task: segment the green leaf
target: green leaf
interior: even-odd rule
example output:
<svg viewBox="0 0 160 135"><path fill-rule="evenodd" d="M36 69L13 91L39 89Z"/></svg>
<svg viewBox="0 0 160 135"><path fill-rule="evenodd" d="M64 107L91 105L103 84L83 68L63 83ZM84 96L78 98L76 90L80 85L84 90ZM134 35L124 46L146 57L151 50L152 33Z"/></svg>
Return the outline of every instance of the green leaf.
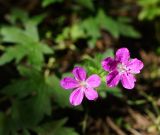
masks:
<svg viewBox="0 0 160 135"><path fill-rule="evenodd" d="M23 10L16 8L15 8L11 10L11 14L7 16L8 21L13 24L17 24L15 23L18 21L26 22L28 19L28 13Z"/></svg>
<svg viewBox="0 0 160 135"><path fill-rule="evenodd" d="M47 44L41 43L40 44L41 52L43 52L45 54L53 54L54 53L53 49L50 48Z"/></svg>
<svg viewBox="0 0 160 135"><path fill-rule="evenodd" d="M93 11L94 9L93 0L78 0L77 2L83 6Z"/></svg>
<svg viewBox="0 0 160 135"><path fill-rule="evenodd" d="M32 93L36 92L37 86L37 85L33 83L35 83L32 79L30 80L25 80L27 81L21 80L13 81L11 84L2 89L2 92L6 94L8 96L16 96L18 98L22 98L32 94Z"/></svg>
<svg viewBox="0 0 160 135"><path fill-rule="evenodd" d="M39 20L34 21L31 19L30 21L26 21L24 25L25 27L25 29L21 29L17 27L12 26L8 27L2 27L1 32L3 38L2 39L3 42L5 42L13 44L13 43L17 45L13 45L10 47L6 47L4 54L0 57L0 65L3 65L15 59L16 63L19 63L22 59L22 58L26 57L29 65L38 70L42 70L41 69L44 63L44 55L47 54L53 54L53 52L51 48L45 44L40 42L39 40L39 36L37 28L37 24L39 23Z"/></svg>
<svg viewBox="0 0 160 135"><path fill-rule="evenodd" d="M119 19L117 21L106 15L103 10L100 9L97 15L97 22L99 23L100 27L106 30L113 36L116 38L119 38L120 35L126 36L127 37L138 38L140 37L140 33L137 32L132 26L127 23L130 22L129 19L126 18L126 16L123 20L122 17ZM102 20L104 21L101 21Z"/></svg>
<svg viewBox="0 0 160 135"><path fill-rule="evenodd" d="M42 6L45 7L46 7L57 2L63 2L63 0L43 0L42 2Z"/></svg>
<svg viewBox="0 0 160 135"><path fill-rule="evenodd" d="M25 30L26 28L25 33L28 37L32 38L32 41L38 42L39 40L39 36L38 32L37 27L33 21L29 21L25 23Z"/></svg>
<svg viewBox="0 0 160 135"><path fill-rule="evenodd" d="M138 16L139 20L143 20L147 19L148 20L152 20L159 16L160 16L160 6L159 8L160 1L158 0L151 0L153 1L147 0L138 0L138 3L141 7L141 11Z"/></svg>
<svg viewBox="0 0 160 135"><path fill-rule="evenodd" d="M25 46L21 46L17 45L15 46L6 48L5 51L5 52L0 58L0 65L3 65L15 59L17 64L18 63L19 63L22 58L26 55L26 50Z"/></svg>
<svg viewBox="0 0 160 135"><path fill-rule="evenodd" d="M143 6L154 5L159 3L160 1L158 0L151 0L153 1L149 0L138 0L138 3Z"/></svg>
<svg viewBox="0 0 160 135"><path fill-rule="evenodd" d="M146 20L144 19L152 20L157 17L160 16L160 11L159 7L152 7L150 8L145 8L140 12L138 17L139 17L140 20Z"/></svg>
<svg viewBox="0 0 160 135"><path fill-rule="evenodd" d="M44 79L42 73L36 70L29 67L24 67L26 66L19 65L17 68L22 77L24 77L32 79L33 78L34 80L34 78L38 80L43 80Z"/></svg>
<svg viewBox="0 0 160 135"><path fill-rule="evenodd" d="M122 98L123 96L123 95L120 88L116 87L114 88L108 88L107 93L110 94L111 94L117 97Z"/></svg>
<svg viewBox="0 0 160 135"><path fill-rule="evenodd" d="M105 58L109 57L113 57L113 53L114 54L112 49L109 49L107 50L103 53L99 53L95 54L95 57L91 58L93 57L88 57L84 58L84 60L83 64L87 71L87 72L89 75L94 74L99 74L101 76L104 71L101 66L101 64L97 64L97 63L101 63L101 61Z"/></svg>
<svg viewBox="0 0 160 135"><path fill-rule="evenodd" d="M90 17L86 19L82 22L81 27L83 28L87 35L88 36L92 38L96 38L96 39L100 37L100 31L99 27L97 23L94 19L95 18Z"/></svg>
<svg viewBox="0 0 160 135"><path fill-rule="evenodd" d="M40 94L37 94L37 95L30 98L26 100L20 100L14 101L14 102L11 109L12 113L12 117L14 122L18 125L17 128L32 128L32 127L37 125L43 118L46 115L50 115L51 111L51 107L50 100L46 94L42 91L40 91L44 93Z"/></svg>
<svg viewBox="0 0 160 135"><path fill-rule="evenodd" d="M38 43L37 46L35 45L31 48L30 49L28 53L28 63L34 67L32 68L38 69L36 70L40 70L44 63L43 64L44 60L43 53L42 53L40 48Z"/></svg>
<svg viewBox="0 0 160 135"><path fill-rule="evenodd" d="M38 29L37 28L38 24L42 22L46 15L44 14L40 14L42 15L38 15L31 18L27 18L29 19L25 22L22 23L24 23L25 31L26 35L31 38L33 39L31 40L37 42L41 39L39 39Z"/></svg>
<svg viewBox="0 0 160 135"><path fill-rule="evenodd" d="M26 44L26 40L27 42L27 43L33 40L31 38L27 36L25 32L19 28L13 26L11 27L5 27L3 26L1 30L1 34L3 38L2 37L3 41L2 39L3 42L15 43Z"/></svg>
<svg viewBox="0 0 160 135"><path fill-rule="evenodd" d="M66 119L62 119L62 120L55 121L44 124L43 125L39 127L34 129L38 134L39 135L78 135L73 128L65 127L64 126L65 122L66 124Z"/></svg>
<svg viewBox="0 0 160 135"><path fill-rule="evenodd" d="M48 134L51 132L55 132L56 130L60 128L67 122L67 118L66 118L56 121L49 122L44 124L39 127L34 128L32 129L39 133L42 133L43 134L48 132Z"/></svg>
<svg viewBox="0 0 160 135"><path fill-rule="evenodd" d="M117 38L119 37L119 33L118 28L116 21L115 21L110 17L105 14L103 10L99 10L97 16L97 22L99 23L100 27L106 30L112 34L110 35L112 35Z"/></svg>
<svg viewBox="0 0 160 135"><path fill-rule="evenodd" d="M65 27L62 32L62 33L57 36L56 41L58 43L59 43L67 39L72 39L70 40L75 41L81 38L84 38L85 37L85 33L83 29L81 28L79 24L73 24L73 25L69 27Z"/></svg>
<svg viewBox="0 0 160 135"><path fill-rule="evenodd" d="M21 75L25 77L25 80L18 80L11 82L13 83L9 85L4 88L3 89L2 91L8 96L15 96L20 99L21 99L34 94L43 94L43 92L47 92L45 93L49 95L47 96L53 96L54 101L61 107L71 107L70 103L69 102L69 96L71 92L72 91L67 91L60 87L60 80L54 75L44 78L38 71L21 66L19 66L18 69Z"/></svg>
<svg viewBox="0 0 160 135"><path fill-rule="evenodd" d="M48 76L50 77L46 78L47 83L53 88L52 91L51 91L54 97L55 102L61 107L63 108L66 107L71 107L70 103L69 102L69 96L71 92L72 91L67 91L63 89L60 85L60 81L55 75L51 75L53 76Z"/></svg>
<svg viewBox="0 0 160 135"><path fill-rule="evenodd" d="M98 38L100 38L101 34L100 33L100 26L99 28L97 21L92 17L90 17L82 21L80 25L81 27L81 29L83 29L86 35L86 38L89 38L88 43L91 48L93 48L95 45Z"/></svg>
<svg viewBox="0 0 160 135"><path fill-rule="evenodd" d="M50 89L50 87L47 83L46 85L45 79L42 73L34 69L25 67L23 66L18 66L18 69L23 78L24 79L20 79L12 81L12 83L2 89L2 92L6 94L8 96L16 96L17 98L21 98L21 99L26 97L27 96L35 94L38 94L40 90L41 91L46 91L46 93L49 93Z"/></svg>
<svg viewBox="0 0 160 135"><path fill-rule="evenodd" d="M42 78L29 78L25 80L21 80L13 82L14 83L4 88L3 91L7 96L14 97L12 96L16 97L16 98L13 103L11 108L12 116L12 120L10 124L12 125L14 122L16 127L14 128L31 128L31 127L36 125L42 120L45 115L50 115L51 113L51 104L50 99L51 95L50 91L51 87L46 84L44 78L40 77Z"/></svg>
<svg viewBox="0 0 160 135"><path fill-rule="evenodd" d="M73 25L70 30L70 35L73 40L74 41L75 41L80 38L84 38L85 36L84 32L79 25Z"/></svg>
<svg viewBox="0 0 160 135"><path fill-rule="evenodd" d="M130 25L119 22L118 23L119 28L118 26L119 29L119 33L120 31L121 35L128 37L136 38L140 38L141 36L139 32L138 32L131 26Z"/></svg>
<svg viewBox="0 0 160 135"><path fill-rule="evenodd" d="M55 40L57 43L61 43L62 42L66 39L67 39L71 38L69 37L70 29L69 27L65 27L62 32L62 33L57 36Z"/></svg>
<svg viewBox="0 0 160 135"><path fill-rule="evenodd" d="M65 90L60 87L60 80L55 76L50 76L46 78L45 78L40 74L32 69L27 69L21 66L18 68L20 72L25 78L24 80L18 80L14 81L9 85L4 88L3 88L2 92L11 97L15 96L19 99L22 99L28 96L37 95L37 94L41 96L43 94L44 97L40 97L43 99L44 98L48 102L47 97L53 96L54 101L61 107L71 107L71 106L69 102L69 96L71 92L72 91L67 91ZM38 95L37 99L38 101L38 97L39 97Z"/></svg>

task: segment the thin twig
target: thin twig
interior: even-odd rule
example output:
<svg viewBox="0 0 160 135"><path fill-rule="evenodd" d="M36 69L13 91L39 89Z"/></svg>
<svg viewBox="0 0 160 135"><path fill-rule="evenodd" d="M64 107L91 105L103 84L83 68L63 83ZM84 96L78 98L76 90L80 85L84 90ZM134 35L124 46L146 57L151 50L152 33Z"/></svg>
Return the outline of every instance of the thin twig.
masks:
<svg viewBox="0 0 160 135"><path fill-rule="evenodd" d="M128 135L122 131L113 121L110 117L107 117L106 120L107 123L112 129L113 130L118 134L116 135Z"/></svg>
<svg viewBox="0 0 160 135"><path fill-rule="evenodd" d="M130 128L129 131L134 135L143 135L137 131L137 130Z"/></svg>

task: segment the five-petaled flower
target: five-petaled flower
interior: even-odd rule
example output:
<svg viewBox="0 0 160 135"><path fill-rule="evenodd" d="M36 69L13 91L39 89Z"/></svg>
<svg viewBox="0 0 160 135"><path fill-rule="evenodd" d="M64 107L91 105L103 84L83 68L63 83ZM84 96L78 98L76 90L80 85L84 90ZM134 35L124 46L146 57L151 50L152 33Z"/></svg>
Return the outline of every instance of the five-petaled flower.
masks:
<svg viewBox="0 0 160 135"><path fill-rule="evenodd" d="M109 73L107 77L106 76L107 85L110 87L115 87L119 82L121 80L123 87L127 89L133 89L135 84L136 80L134 76L134 74L140 73L140 71L143 67L144 66L142 61L138 60L137 58L131 59L130 58L130 54L128 49L126 48L121 48L117 50L115 58L108 57L102 61L102 66L104 70L109 71Z"/></svg>
<svg viewBox="0 0 160 135"><path fill-rule="evenodd" d="M66 89L73 89L75 90L71 93L70 98L70 103L75 106L80 105L83 99L84 95L86 96L88 100L93 100L97 99L98 95L97 91L93 89L99 86L101 82L101 80L99 76L95 74L94 74L90 76L86 79L86 71L81 67L75 67L72 72L72 73L74 76L74 78L70 77L66 77L62 79L60 83L63 88Z"/></svg>

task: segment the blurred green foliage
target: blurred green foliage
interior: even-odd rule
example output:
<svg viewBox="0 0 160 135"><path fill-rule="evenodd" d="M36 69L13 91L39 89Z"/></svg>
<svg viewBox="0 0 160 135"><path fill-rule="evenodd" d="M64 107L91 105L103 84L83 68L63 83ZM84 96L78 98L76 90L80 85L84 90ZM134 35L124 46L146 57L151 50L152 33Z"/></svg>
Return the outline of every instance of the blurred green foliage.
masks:
<svg viewBox="0 0 160 135"><path fill-rule="evenodd" d="M104 10L102 9L98 9L97 14L93 16L92 15L82 20L76 21L70 26L64 28L62 32L57 36L56 41L59 44L64 43L65 40L70 40L74 43L73 44L79 39L89 39L88 41L88 45L92 48L95 46L96 42L100 37L101 39L101 30L104 30L111 34L114 38L118 38L122 35L123 36L135 38L139 38L140 36L140 34L129 24L131 21L129 18L125 17L120 17L116 20L109 16L105 14ZM125 28L125 32L124 30Z"/></svg>
<svg viewBox="0 0 160 135"><path fill-rule="evenodd" d="M40 40L38 31L37 26L43 19L43 15L38 16L31 18L29 18L26 12L16 9L8 18L11 24L12 25L6 26L2 26L1 30L3 49L4 52L0 58L0 65L2 66L14 60L18 70L21 77L18 79L14 80L8 85L1 90L1 92L11 103L9 110L9 114L0 113L2 118L0 122L1 127L0 134L6 135L13 134L13 135L18 134L17 130L22 130L22 134L26 135L30 134L28 130L33 130L32 128L36 126L46 115L50 116L52 113L52 97L54 103L63 108L66 107L71 107L68 101L69 92L63 90L59 85L59 79L55 75L45 76L41 69L46 65L44 59L45 55L54 55L54 50L45 43ZM63 135L64 131L70 134L76 135L73 129L69 128L63 127L63 123L58 126L56 130L51 133L58 133ZM37 134L43 134L41 135L51 134L46 132L49 132L45 130L43 132L36 130ZM20 20L21 26L16 25L17 20Z"/></svg>
<svg viewBox="0 0 160 135"><path fill-rule="evenodd" d="M74 130L73 128L68 128L64 127L65 122L66 124L67 119L62 119L62 120L51 122L49 122L45 124L40 127L35 128L34 130L39 134L37 135L55 135L53 134L58 135L67 135L65 134L70 135L78 135Z"/></svg>
<svg viewBox="0 0 160 135"><path fill-rule="evenodd" d="M17 12L14 11L14 13L12 17L12 22L15 22L17 18L18 19L22 22L22 27L25 27L23 28L17 27L13 25L11 26L4 26L1 28L2 42L11 44L11 46L7 47L5 47L4 52L0 59L0 65L3 65L14 60L18 63L25 57L27 57L27 63L34 68L38 70L39 70L42 68L44 61L44 55L42 54L52 54L53 52L54 51L42 42L40 41L38 32L37 27L38 23L40 23L40 21L38 17L29 19L26 14L24 13L21 15L25 14L27 16L19 18L18 18L15 16ZM18 13L20 12L24 12L22 11L18 11Z"/></svg>
<svg viewBox="0 0 160 135"><path fill-rule="evenodd" d="M142 9L139 15L139 19L141 20L145 19L152 20L157 17L160 16L160 8L159 3L160 5L160 0L138 0L138 4L142 7Z"/></svg>
<svg viewBox="0 0 160 135"><path fill-rule="evenodd" d="M73 108L69 103L69 96L71 91L66 91L61 88L59 82L61 77L67 75L60 70L61 66L58 61L61 54L59 54L61 50L70 50L68 51L78 50L77 42L82 39L85 40L85 46L90 49L95 47L98 40L102 38L102 30L113 38L117 39L123 36L131 38L138 38L141 36L139 32L134 29L131 18L122 16L111 16L102 5L96 4L99 0L67 0L69 1L61 0L42 0L40 4L43 12L42 14L30 14L30 10L11 9L11 13L7 13L4 18L5 18L0 24L0 41L1 43L0 48L1 52L0 61L0 66L5 67L11 65L17 69L11 69L19 76L9 80L8 84L4 85L0 91L0 103L1 107L8 106L0 111L0 135L31 135L32 132L41 135L78 135L74 128L65 126L68 118L54 119L54 114L57 110L66 108L73 109ZM95 53L93 57L89 55L84 56L81 64L77 63L87 69L87 75L98 73L102 77L102 85L97 90L99 91L101 98L106 98L110 94L119 97L123 97L120 88L115 88L111 89L106 86L105 77L107 73L102 70L101 64L101 60L108 56L113 57L113 49L108 49L101 53ZM57 4L65 8L56 14L59 16L48 24L48 19L52 20L52 13L50 7L53 11L52 6L56 8ZM76 107L77 110L82 111L84 106Z"/></svg>
<svg viewBox="0 0 160 135"><path fill-rule="evenodd" d="M138 4L141 8L141 10L138 17L139 19L139 20L143 21L147 20L148 21L152 21L154 25L155 31L155 36L158 42L158 47L156 49L157 54L159 54L160 56L160 23L159 19L160 15L160 0L138 0Z"/></svg>
<svg viewBox="0 0 160 135"><path fill-rule="evenodd" d="M62 2L64 0L43 0L42 2L42 6L45 7L50 6L48 5L53 4L57 2Z"/></svg>

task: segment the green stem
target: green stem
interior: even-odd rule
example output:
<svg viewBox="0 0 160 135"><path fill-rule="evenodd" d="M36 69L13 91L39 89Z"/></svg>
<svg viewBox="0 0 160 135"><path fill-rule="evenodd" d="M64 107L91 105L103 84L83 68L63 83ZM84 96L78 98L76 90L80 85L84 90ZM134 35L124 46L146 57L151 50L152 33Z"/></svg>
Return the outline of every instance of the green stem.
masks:
<svg viewBox="0 0 160 135"><path fill-rule="evenodd" d="M99 73L97 74L101 77L103 76L101 75L107 71L102 70L104 71L102 71Z"/></svg>

